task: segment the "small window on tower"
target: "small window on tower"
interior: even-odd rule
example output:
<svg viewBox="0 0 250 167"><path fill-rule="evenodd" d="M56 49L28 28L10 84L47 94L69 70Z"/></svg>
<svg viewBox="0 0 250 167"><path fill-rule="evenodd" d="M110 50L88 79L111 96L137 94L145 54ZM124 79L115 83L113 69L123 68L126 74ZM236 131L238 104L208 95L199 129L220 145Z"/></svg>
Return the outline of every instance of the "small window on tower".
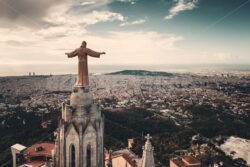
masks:
<svg viewBox="0 0 250 167"><path fill-rule="evenodd" d="M87 150L87 167L91 167L91 147L92 146L88 145Z"/></svg>
<svg viewBox="0 0 250 167"><path fill-rule="evenodd" d="M75 167L75 160L76 162L75 157L75 146L72 144L70 147L70 165L68 166L73 167Z"/></svg>

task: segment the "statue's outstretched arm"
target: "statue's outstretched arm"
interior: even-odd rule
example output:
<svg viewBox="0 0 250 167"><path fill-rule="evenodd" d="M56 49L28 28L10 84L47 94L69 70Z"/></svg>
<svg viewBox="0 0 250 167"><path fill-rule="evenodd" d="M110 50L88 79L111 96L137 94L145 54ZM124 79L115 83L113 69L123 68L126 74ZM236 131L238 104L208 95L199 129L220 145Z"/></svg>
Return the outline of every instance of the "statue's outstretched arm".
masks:
<svg viewBox="0 0 250 167"><path fill-rule="evenodd" d="M89 56L95 57L99 58L101 54L105 54L105 52L97 52L92 50L88 48L86 48L86 51Z"/></svg>
<svg viewBox="0 0 250 167"><path fill-rule="evenodd" d="M67 58L71 58L74 57L78 55L78 50L77 49L69 53L64 53L69 57Z"/></svg>

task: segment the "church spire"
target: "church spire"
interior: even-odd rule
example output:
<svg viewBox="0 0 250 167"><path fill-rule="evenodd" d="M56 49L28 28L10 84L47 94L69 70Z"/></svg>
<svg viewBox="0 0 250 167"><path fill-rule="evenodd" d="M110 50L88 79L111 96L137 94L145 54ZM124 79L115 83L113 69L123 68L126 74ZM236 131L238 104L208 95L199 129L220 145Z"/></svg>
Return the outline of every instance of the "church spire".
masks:
<svg viewBox="0 0 250 167"><path fill-rule="evenodd" d="M147 139L144 147L143 148L143 155L142 160L141 167L155 167L154 158L153 153L154 155L154 149L151 143L150 139L152 139L152 138L148 133L147 136L144 137Z"/></svg>

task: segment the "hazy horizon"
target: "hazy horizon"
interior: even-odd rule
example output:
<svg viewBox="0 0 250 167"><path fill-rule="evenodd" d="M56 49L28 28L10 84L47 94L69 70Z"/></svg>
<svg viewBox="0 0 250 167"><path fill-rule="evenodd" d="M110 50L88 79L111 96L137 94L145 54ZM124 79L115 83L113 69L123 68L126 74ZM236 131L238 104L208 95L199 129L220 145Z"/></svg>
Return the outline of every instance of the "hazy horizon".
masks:
<svg viewBox="0 0 250 167"><path fill-rule="evenodd" d="M103 65L89 64L89 73L100 73L100 74L119 71L124 70L140 70L159 71L179 73L209 73L213 74L218 73L237 73L250 74L250 64L170 64L140 65L126 65L122 64L118 65L117 64L109 65ZM23 76L27 75L31 72L33 75L33 71L37 75L48 75L53 74L51 75L76 74L77 72L77 64L44 64L36 65L29 64L27 65L4 65L0 66L0 72L1 70L0 76Z"/></svg>

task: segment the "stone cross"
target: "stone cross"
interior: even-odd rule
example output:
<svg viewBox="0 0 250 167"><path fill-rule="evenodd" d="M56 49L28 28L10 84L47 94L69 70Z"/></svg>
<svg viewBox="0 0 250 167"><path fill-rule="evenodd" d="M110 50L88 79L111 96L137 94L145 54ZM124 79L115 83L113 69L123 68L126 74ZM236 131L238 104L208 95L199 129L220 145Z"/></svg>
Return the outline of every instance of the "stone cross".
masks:
<svg viewBox="0 0 250 167"><path fill-rule="evenodd" d="M151 141L149 140L153 138L148 134L146 134L148 135L144 137L148 140L146 141Z"/></svg>

